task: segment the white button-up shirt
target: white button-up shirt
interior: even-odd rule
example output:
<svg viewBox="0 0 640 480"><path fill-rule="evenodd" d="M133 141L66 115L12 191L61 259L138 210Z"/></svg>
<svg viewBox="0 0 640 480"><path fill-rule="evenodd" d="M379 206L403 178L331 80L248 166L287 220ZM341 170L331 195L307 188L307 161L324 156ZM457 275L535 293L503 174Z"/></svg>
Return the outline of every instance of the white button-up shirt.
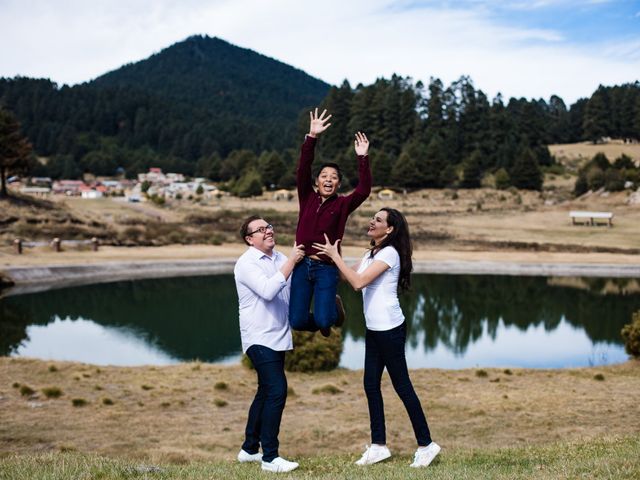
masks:
<svg viewBox="0 0 640 480"><path fill-rule="evenodd" d="M276 351L293 350L292 335L288 319L290 283L279 270L286 261L286 257L274 249L271 258L254 247L249 247L245 253L241 255L234 267L234 272L239 304L239 321L243 353L252 345L262 345Z"/></svg>

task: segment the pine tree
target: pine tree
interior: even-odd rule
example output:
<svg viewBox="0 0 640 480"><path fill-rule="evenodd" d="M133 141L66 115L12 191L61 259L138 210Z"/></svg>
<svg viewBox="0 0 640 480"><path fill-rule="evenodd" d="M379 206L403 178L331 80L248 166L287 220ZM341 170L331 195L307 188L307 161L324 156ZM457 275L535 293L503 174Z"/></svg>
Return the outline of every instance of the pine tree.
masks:
<svg viewBox="0 0 640 480"><path fill-rule="evenodd" d="M608 95L604 87L600 86L598 89L587 102L584 114L583 125L584 137L595 144L604 137L608 136L611 125L609 114Z"/></svg>
<svg viewBox="0 0 640 480"><path fill-rule="evenodd" d="M511 182L516 188L532 190L541 190L543 181L543 174L537 162L536 156L530 148L523 146L517 157L513 167L510 172Z"/></svg>
<svg viewBox="0 0 640 480"><path fill-rule="evenodd" d="M275 151L262 153L258 161L258 169L265 186L271 189L277 187L280 179L285 169L285 165L279 153Z"/></svg>
<svg viewBox="0 0 640 480"><path fill-rule="evenodd" d="M481 166L481 154L479 150L476 150L463 161L462 168L463 166L461 185L464 188L479 188L481 184L482 173Z"/></svg>
<svg viewBox="0 0 640 480"><path fill-rule="evenodd" d="M7 197L8 193L6 185L6 180L9 174L13 174L24 173L28 171L31 165L30 156L32 148L30 144L21 132L20 125L15 116L8 111L0 108L0 197Z"/></svg>
<svg viewBox="0 0 640 480"><path fill-rule="evenodd" d="M440 136L434 136L429 143L426 148L422 162L418 162L423 166L423 172L424 186L431 188L439 188L445 185L443 174L447 165L447 159L445 154L444 143Z"/></svg>

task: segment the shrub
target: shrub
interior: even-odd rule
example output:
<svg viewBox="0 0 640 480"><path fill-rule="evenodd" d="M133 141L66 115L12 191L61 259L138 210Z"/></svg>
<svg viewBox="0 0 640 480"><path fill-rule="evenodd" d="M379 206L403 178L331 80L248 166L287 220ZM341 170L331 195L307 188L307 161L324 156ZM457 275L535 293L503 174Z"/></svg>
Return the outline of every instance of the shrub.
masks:
<svg viewBox="0 0 640 480"><path fill-rule="evenodd" d="M334 328L331 335L327 339L319 333L293 331L293 340L295 348L292 352L288 352L285 358L285 370L290 371L306 372L327 371L333 370L338 366L343 347L342 334L342 330Z"/></svg>
<svg viewBox="0 0 640 480"><path fill-rule="evenodd" d="M225 400L216 398L215 400L214 398L214 404L218 407L224 407L228 405L228 402Z"/></svg>
<svg viewBox="0 0 640 480"><path fill-rule="evenodd" d="M49 365L48 370L50 372L57 372L58 370L58 368L54 365Z"/></svg>
<svg viewBox="0 0 640 480"><path fill-rule="evenodd" d="M625 182L622 173L618 170L611 168L605 171L605 189L611 192L620 191L624 189L624 184Z"/></svg>
<svg viewBox="0 0 640 480"><path fill-rule="evenodd" d="M593 378L597 381L604 381L605 379L604 375L600 373L596 374L595 374Z"/></svg>
<svg viewBox="0 0 640 480"><path fill-rule="evenodd" d="M342 393L342 390L335 386L331 384L328 384L321 387L314 388L312 391L313 394L320 394L324 393L334 395L340 393Z"/></svg>
<svg viewBox="0 0 640 480"><path fill-rule="evenodd" d="M495 187L501 190L508 189L511 184L510 177L508 173L504 168L500 168L495 174L494 178L495 180Z"/></svg>
<svg viewBox="0 0 640 480"><path fill-rule="evenodd" d="M59 398L63 393L61 389L57 387L47 387L42 389L43 394L48 398Z"/></svg>
<svg viewBox="0 0 640 480"><path fill-rule="evenodd" d="M88 401L86 399L82 398L75 398L71 400L73 407L82 407L87 405L88 403Z"/></svg>
<svg viewBox="0 0 640 480"><path fill-rule="evenodd" d="M287 352L285 359L285 371L307 372L328 371L333 370L338 366L343 347L342 340L341 330L334 328L330 337L326 338L322 337L319 333L296 331L293 332L293 341L295 348L293 351ZM245 367L250 369L254 368L250 359L245 353L241 360L241 364Z"/></svg>
<svg viewBox="0 0 640 480"><path fill-rule="evenodd" d="M487 377L488 375L487 371L483 369L480 369L476 371L476 376L481 377Z"/></svg>
<svg viewBox="0 0 640 480"><path fill-rule="evenodd" d="M19 390L22 396L29 396L34 394L36 392L32 388L26 385L22 385Z"/></svg>
<svg viewBox="0 0 640 480"><path fill-rule="evenodd" d="M218 382L214 385L214 389L219 390L226 390L228 389L228 385L226 382L220 381L222 382Z"/></svg>
<svg viewBox="0 0 640 480"><path fill-rule="evenodd" d="M145 384L144 384L140 387L144 390L150 390L154 388L153 386Z"/></svg>
<svg viewBox="0 0 640 480"><path fill-rule="evenodd" d="M631 323L624 326L621 332L622 337L625 343L625 349L628 354L636 358L640 358L640 311L633 313Z"/></svg>
<svg viewBox="0 0 640 480"><path fill-rule="evenodd" d="M114 401L112 399L108 398L103 398L102 401L103 404L109 406L114 405Z"/></svg>

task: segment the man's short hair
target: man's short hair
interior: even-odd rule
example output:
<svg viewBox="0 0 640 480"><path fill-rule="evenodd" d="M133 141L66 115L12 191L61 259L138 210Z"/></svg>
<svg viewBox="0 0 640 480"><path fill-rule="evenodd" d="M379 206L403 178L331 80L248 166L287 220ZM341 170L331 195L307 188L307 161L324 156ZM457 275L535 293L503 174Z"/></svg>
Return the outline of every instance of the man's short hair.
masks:
<svg viewBox="0 0 640 480"><path fill-rule="evenodd" d="M322 164L321 164L319 168L316 172L315 178L317 179L320 174L325 167L330 167L336 170L340 183L342 180L342 173L340 169L339 165L333 162L326 162Z"/></svg>
<svg viewBox="0 0 640 480"><path fill-rule="evenodd" d="M252 215L244 220L240 230L240 235L242 239L246 245L250 245L250 244L246 239L249 233L249 224L254 221L256 220L263 219L261 216L257 215Z"/></svg>

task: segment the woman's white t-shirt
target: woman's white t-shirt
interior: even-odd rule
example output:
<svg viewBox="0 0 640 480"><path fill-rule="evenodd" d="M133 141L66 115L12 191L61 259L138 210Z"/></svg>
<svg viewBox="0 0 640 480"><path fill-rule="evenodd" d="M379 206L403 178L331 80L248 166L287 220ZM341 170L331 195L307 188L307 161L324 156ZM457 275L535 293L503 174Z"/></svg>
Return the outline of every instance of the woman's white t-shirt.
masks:
<svg viewBox="0 0 640 480"><path fill-rule="evenodd" d="M369 251L365 254L358 268L358 273L364 272L368 266L376 260L386 263L390 268L386 270L362 290L363 295L364 311L366 326L369 330L382 331L389 330L398 326L404 322L404 316L400 306L397 293L400 270L400 260L399 255L395 248L390 245L378 251L372 259Z"/></svg>

